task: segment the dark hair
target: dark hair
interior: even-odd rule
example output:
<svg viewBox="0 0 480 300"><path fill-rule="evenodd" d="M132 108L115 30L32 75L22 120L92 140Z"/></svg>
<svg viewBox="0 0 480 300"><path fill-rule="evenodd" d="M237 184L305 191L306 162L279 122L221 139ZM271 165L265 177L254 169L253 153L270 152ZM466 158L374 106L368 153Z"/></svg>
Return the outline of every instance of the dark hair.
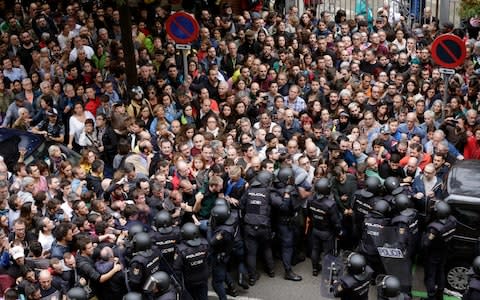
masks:
<svg viewBox="0 0 480 300"><path fill-rule="evenodd" d="M38 257L42 255L43 249L41 243L35 240L36 241L31 241L29 244L29 248L32 253L35 256L33 257Z"/></svg>
<svg viewBox="0 0 480 300"><path fill-rule="evenodd" d="M91 238L88 236L82 236L77 242L78 249L81 251L83 251L85 250L87 245L92 242Z"/></svg>
<svg viewBox="0 0 480 300"><path fill-rule="evenodd" d="M54 236L57 241L59 241L63 240L66 236L68 232L71 228L71 224L69 223L59 223L61 224L57 225L53 233Z"/></svg>

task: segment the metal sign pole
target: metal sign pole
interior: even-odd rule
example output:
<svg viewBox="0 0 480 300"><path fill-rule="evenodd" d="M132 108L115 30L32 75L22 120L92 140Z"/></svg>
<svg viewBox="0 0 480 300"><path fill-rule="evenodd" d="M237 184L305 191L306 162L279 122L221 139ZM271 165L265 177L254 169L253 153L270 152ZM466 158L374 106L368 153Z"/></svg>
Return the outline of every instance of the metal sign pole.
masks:
<svg viewBox="0 0 480 300"><path fill-rule="evenodd" d="M445 111L448 99L448 95L449 79L450 76L449 75L444 73L443 75L445 83L445 89L443 97L443 101L442 118L442 122L445 121Z"/></svg>
<svg viewBox="0 0 480 300"><path fill-rule="evenodd" d="M188 69L187 52L189 50L183 49L182 48L183 63L183 67L184 73L183 82L185 82L187 81L188 73Z"/></svg>

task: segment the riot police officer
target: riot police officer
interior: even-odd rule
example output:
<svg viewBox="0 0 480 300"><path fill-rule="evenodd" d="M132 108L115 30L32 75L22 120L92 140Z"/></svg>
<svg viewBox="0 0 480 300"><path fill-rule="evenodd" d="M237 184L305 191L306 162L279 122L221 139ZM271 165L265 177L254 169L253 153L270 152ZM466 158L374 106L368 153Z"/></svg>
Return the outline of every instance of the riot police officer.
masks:
<svg viewBox="0 0 480 300"><path fill-rule="evenodd" d="M215 206L219 205L223 205L227 206L230 210L230 214L228 218L223 225L232 227L234 240L233 243L233 248L231 254L231 259L230 266L233 263L237 265L238 277L238 285L245 289L249 289L249 286L247 282L247 270L245 264L245 250L244 241L242 235L242 231L240 225L240 211L237 206L231 204L224 199L218 198L215 203Z"/></svg>
<svg viewBox="0 0 480 300"><path fill-rule="evenodd" d="M393 207L395 203L395 197L400 194L404 192L404 188L400 186L400 180L396 177L394 177L390 176L385 179L384 184L384 188L386 193L383 199L387 201Z"/></svg>
<svg viewBox="0 0 480 300"><path fill-rule="evenodd" d="M181 230L182 242L177 245L177 250L174 261L174 269L178 279L183 277L185 285L187 299L202 300L208 299L208 281L209 271L207 261L209 253L209 246L207 240L200 236L199 228L194 224L189 222L183 225Z"/></svg>
<svg viewBox="0 0 480 300"><path fill-rule="evenodd" d="M368 263L378 275L384 273L384 269L377 248L380 243L382 232L385 227L389 225L390 220L386 217L390 211L390 207L387 201L383 200L378 200L373 204L373 208L367 215L364 220L362 236L359 246L359 252L364 255Z"/></svg>
<svg viewBox="0 0 480 300"><path fill-rule="evenodd" d="M385 275L387 276L382 276L381 281L377 283L377 299L380 300L403 300L404 298L400 293L400 281L395 276L389 275Z"/></svg>
<svg viewBox="0 0 480 300"><path fill-rule="evenodd" d="M247 255L247 267L249 275L249 283L252 287L258 278L256 272L256 263L257 251L260 245L262 247L267 269L269 276L274 276L274 263L272 254L271 243L272 236L271 229L271 192L270 187L272 179L272 174L267 171L260 171L255 177L240 202L243 216L244 228L244 236Z"/></svg>
<svg viewBox="0 0 480 300"><path fill-rule="evenodd" d="M215 205L211 212L211 236L209 239L212 255L212 286L220 300L227 300L227 294L234 296L238 295L233 280L228 272L227 267L234 244L234 227L226 224L226 222L230 216L231 212L229 206L226 204L218 204L220 205ZM225 290L224 282L227 284L227 290Z"/></svg>
<svg viewBox="0 0 480 300"><path fill-rule="evenodd" d="M428 224L424 235L422 239L422 243L426 254L425 257L425 269L424 282L426 287L429 300L439 299L443 299L443 291L445 287L445 274L444 274L448 251L448 243L455 232L457 223L455 217L451 216L450 206L445 201L438 201L434 207L434 211L435 217L434 221Z"/></svg>
<svg viewBox="0 0 480 300"><path fill-rule="evenodd" d="M379 197L381 193L382 186L381 181L376 177L372 176L367 178L365 182L366 186L365 188L356 192L354 196L354 203L353 207L354 211L354 231L357 236L361 236L364 220L366 216L371 210L376 200L380 199Z"/></svg>
<svg viewBox="0 0 480 300"><path fill-rule="evenodd" d="M128 230L128 234L127 239L125 242L125 247L123 253L121 256L122 261L125 265L129 265L131 260L132 259L135 252L133 241L134 238L137 233L144 232L144 227L140 224L133 224Z"/></svg>
<svg viewBox="0 0 480 300"><path fill-rule="evenodd" d="M144 232L138 232L133 239L133 243L134 255L130 263L130 267L128 271L128 280L131 291L143 292L143 286L149 277L161 269L161 252L152 246L150 235Z"/></svg>
<svg viewBox="0 0 480 300"><path fill-rule="evenodd" d="M335 297L339 297L343 300L349 300L353 299L358 300L368 300L368 294L370 281L372 277L373 271L367 264L365 258L360 254L352 252L347 259L347 273L340 277L338 281L334 282L334 293Z"/></svg>
<svg viewBox="0 0 480 300"><path fill-rule="evenodd" d="M176 300L177 294L174 288L171 284L171 280L169 275L165 272L159 271L150 276L145 284L144 289L147 293L145 293L150 299L155 300Z"/></svg>
<svg viewBox="0 0 480 300"><path fill-rule="evenodd" d="M179 228L173 226L173 220L169 212L162 210L155 215L154 222L156 231L153 231L150 233L154 246L160 250L165 260L164 262L170 266L173 264L176 243L180 240L180 232Z"/></svg>
<svg viewBox="0 0 480 300"><path fill-rule="evenodd" d="M411 274L412 259L414 258L419 233L418 224L418 217L416 209L412 208L412 204L408 195L402 193L395 195L394 202L394 215L391 221L391 225L395 228L398 238L398 245L403 250L404 256L403 262L400 267L407 269L401 274ZM403 282L408 284L402 284L401 291L409 295L411 294L411 280L404 280Z"/></svg>
<svg viewBox="0 0 480 300"><path fill-rule="evenodd" d="M468 288L464 295L462 299L465 300L473 300L480 299L480 256L477 256L474 260L472 265L472 269L473 273L469 280Z"/></svg>
<svg viewBox="0 0 480 300"><path fill-rule="evenodd" d="M316 194L310 202L309 200L307 207L308 211L308 215L312 223L311 243L312 249L311 253L312 269L313 276L317 276L322 266L320 264L320 255L322 251L325 255L333 252L335 240L334 242L335 237L341 235L341 224L339 212L332 196L331 197L330 183L327 178L321 178L314 185Z"/></svg>
<svg viewBox="0 0 480 300"><path fill-rule="evenodd" d="M292 261L294 253L295 235L296 226L294 217L295 218L300 208L299 196L294 185L294 173L292 169L288 167L285 167L279 170L278 177L279 181L278 186L280 188L272 190L272 201L275 205L276 209L277 224L276 228L280 239L281 245L282 261L285 272L284 279L295 281L301 281L302 277L292 271Z"/></svg>

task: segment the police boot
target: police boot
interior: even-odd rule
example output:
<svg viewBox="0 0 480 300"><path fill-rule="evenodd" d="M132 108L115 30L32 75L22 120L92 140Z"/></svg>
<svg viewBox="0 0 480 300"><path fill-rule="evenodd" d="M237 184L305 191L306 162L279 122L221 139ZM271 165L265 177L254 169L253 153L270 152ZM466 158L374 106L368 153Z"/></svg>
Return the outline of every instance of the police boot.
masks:
<svg viewBox="0 0 480 300"><path fill-rule="evenodd" d="M250 286L254 286L257 280L259 279L260 275L259 273L255 273L254 275L249 275L248 283Z"/></svg>
<svg viewBox="0 0 480 300"><path fill-rule="evenodd" d="M275 276L275 271L272 269L268 270L266 272L270 278L274 278Z"/></svg>
<svg viewBox="0 0 480 300"><path fill-rule="evenodd" d="M238 285L244 289L249 289L249 286L246 279L245 275L242 273L240 273L239 276L238 281Z"/></svg>
<svg viewBox="0 0 480 300"><path fill-rule="evenodd" d="M322 270L322 265L318 264L320 265L313 266L312 275L314 276L318 276L320 271Z"/></svg>
<svg viewBox="0 0 480 300"><path fill-rule="evenodd" d="M286 280L297 281L301 281L302 279L303 278L299 275L295 273L291 270L287 270L284 277Z"/></svg>
<svg viewBox="0 0 480 300"><path fill-rule="evenodd" d="M226 294L231 296L234 297L238 296L238 292L235 287L234 284L230 284L232 285L227 285Z"/></svg>

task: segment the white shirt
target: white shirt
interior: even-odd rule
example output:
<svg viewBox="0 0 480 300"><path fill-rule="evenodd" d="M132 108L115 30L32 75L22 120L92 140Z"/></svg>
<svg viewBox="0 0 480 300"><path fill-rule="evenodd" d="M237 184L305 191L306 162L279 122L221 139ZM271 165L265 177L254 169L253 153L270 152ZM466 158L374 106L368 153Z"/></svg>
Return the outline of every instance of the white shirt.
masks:
<svg viewBox="0 0 480 300"><path fill-rule="evenodd" d="M52 234L48 235L44 235L40 230L38 240L41 243L43 251L50 251L52 243L56 240L55 239Z"/></svg>
<svg viewBox="0 0 480 300"><path fill-rule="evenodd" d="M83 48L86 54L86 56L89 60L94 54L94 50L89 46L85 46L84 44ZM77 48L75 48L70 52L69 57L69 62L74 62L77 58Z"/></svg>

